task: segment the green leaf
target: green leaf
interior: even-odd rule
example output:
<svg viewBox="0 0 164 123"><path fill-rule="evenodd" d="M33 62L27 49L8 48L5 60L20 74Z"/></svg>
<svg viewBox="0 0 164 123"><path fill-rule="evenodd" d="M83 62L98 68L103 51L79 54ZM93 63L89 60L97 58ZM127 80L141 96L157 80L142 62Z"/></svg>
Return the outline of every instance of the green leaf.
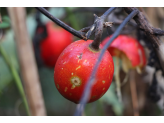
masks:
<svg viewBox="0 0 164 123"><path fill-rule="evenodd" d="M10 24L7 22L3 22L3 20L1 24L0 22L0 28L3 29L10 27Z"/></svg>
<svg viewBox="0 0 164 123"><path fill-rule="evenodd" d="M2 29L11 27L10 26L10 20L8 16L4 16L3 18L2 16L2 23L0 23L0 28Z"/></svg>
<svg viewBox="0 0 164 123"><path fill-rule="evenodd" d="M104 95L104 96L100 98L100 100L112 106L112 108L116 115L122 115L123 113L123 106L119 101L115 92L115 85L113 81L112 84L111 84L109 89L108 90Z"/></svg>
<svg viewBox="0 0 164 123"><path fill-rule="evenodd" d="M65 7L65 8L67 15L70 15L68 16L69 22L70 22L72 27L77 30L81 29L80 28L76 17L72 10L74 10L70 7Z"/></svg>
<svg viewBox="0 0 164 123"><path fill-rule="evenodd" d="M7 16L3 16L2 19L5 23L6 22L10 23L10 18Z"/></svg>
<svg viewBox="0 0 164 123"><path fill-rule="evenodd" d="M96 101L91 103L86 104L86 106L84 110L84 114L87 116L104 116L105 115L103 102L99 99L99 100Z"/></svg>

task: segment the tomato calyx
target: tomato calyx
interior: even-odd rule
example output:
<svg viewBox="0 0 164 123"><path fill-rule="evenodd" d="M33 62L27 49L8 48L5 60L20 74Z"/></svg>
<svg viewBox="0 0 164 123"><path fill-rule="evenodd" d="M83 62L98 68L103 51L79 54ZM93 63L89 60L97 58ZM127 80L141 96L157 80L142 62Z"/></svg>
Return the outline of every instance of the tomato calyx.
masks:
<svg viewBox="0 0 164 123"><path fill-rule="evenodd" d="M89 50L95 53L96 53L101 51L100 47L99 49L95 49L92 45L92 44L93 43L89 44Z"/></svg>

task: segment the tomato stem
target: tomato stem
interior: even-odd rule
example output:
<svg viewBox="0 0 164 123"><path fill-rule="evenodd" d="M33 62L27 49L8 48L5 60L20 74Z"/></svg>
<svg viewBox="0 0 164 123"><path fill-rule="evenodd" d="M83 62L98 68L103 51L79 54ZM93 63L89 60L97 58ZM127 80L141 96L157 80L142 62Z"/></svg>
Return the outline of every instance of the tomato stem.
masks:
<svg viewBox="0 0 164 123"><path fill-rule="evenodd" d="M97 50L95 51L99 50L99 46L101 42L101 38L103 31L103 27L104 19L98 18L97 19L96 23L95 36L94 40L91 45L92 49Z"/></svg>
<svg viewBox="0 0 164 123"><path fill-rule="evenodd" d="M95 18L93 26L94 24L95 26L95 27L93 30L91 27L90 31L91 29L91 32L95 31L95 36L94 40L91 45L91 48L97 51L99 50L99 46L101 42L101 38L103 31L104 26L104 22L107 17L116 7L112 7L110 8L100 17L99 17L95 14L94 13ZM88 37L87 35L86 37Z"/></svg>

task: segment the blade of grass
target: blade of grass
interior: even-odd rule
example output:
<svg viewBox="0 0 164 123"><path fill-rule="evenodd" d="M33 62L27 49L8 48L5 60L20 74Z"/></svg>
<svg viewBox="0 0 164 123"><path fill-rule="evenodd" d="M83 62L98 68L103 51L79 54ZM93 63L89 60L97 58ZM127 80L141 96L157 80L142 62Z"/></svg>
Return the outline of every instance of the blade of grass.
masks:
<svg viewBox="0 0 164 123"><path fill-rule="evenodd" d="M1 6L0 9L0 23L2 23L1 11Z"/></svg>
<svg viewBox="0 0 164 123"><path fill-rule="evenodd" d="M15 81L20 94L23 100L24 105L28 116L29 114L30 116L30 112L29 108L25 94L21 81L18 73L15 67L13 66L8 57L7 54L1 45L0 46L0 52L5 61L8 65L8 66L10 69L12 74Z"/></svg>

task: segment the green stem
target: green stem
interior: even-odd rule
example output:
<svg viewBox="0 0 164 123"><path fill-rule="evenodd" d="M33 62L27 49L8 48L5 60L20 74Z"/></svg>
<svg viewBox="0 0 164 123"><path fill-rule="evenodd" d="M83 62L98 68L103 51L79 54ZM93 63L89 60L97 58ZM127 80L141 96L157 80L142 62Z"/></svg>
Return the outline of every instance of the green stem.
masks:
<svg viewBox="0 0 164 123"><path fill-rule="evenodd" d="M2 91L0 89L0 97L2 95Z"/></svg>
<svg viewBox="0 0 164 123"><path fill-rule="evenodd" d="M1 12L1 6L0 8L0 23L2 23L2 19Z"/></svg>
<svg viewBox="0 0 164 123"><path fill-rule="evenodd" d="M77 30L81 29L80 28L78 22L77 24L77 19L73 13L72 10L71 11L69 7L66 7L65 9L67 14L70 16L68 16L69 22L70 22L72 27Z"/></svg>
<svg viewBox="0 0 164 123"><path fill-rule="evenodd" d="M9 59L6 52L5 51L0 44L0 52L4 59L8 65L10 69L12 74L15 81L20 94L23 100L27 113L27 115L30 115L30 112L27 101L23 87L21 82L20 78L16 69L12 64Z"/></svg>
<svg viewBox="0 0 164 123"><path fill-rule="evenodd" d="M121 87L119 74L120 70L120 64L119 59L117 56L116 59L115 72L116 74L115 75L116 89L118 98L120 103L122 103L122 100Z"/></svg>

